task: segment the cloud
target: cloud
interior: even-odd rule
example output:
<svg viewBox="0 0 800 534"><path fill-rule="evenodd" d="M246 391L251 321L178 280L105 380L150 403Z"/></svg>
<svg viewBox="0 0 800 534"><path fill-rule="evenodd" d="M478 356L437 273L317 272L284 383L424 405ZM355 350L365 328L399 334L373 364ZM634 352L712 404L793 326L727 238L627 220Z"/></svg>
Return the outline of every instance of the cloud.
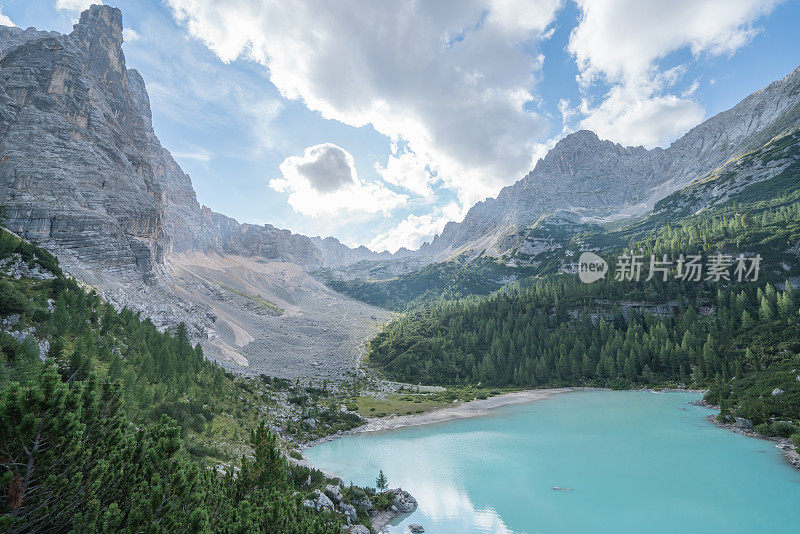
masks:
<svg viewBox="0 0 800 534"><path fill-rule="evenodd" d="M562 0L467 0L460 2L375 2L308 0L288 3L256 0L166 0L176 19L226 62L243 56L267 66L270 80L285 98L302 100L306 106L327 118L357 127L368 124L405 147L411 156L396 155L385 167L386 179L416 193L428 193L418 166L406 181L391 168L411 163L413 156L424 163L443 185L456 191L463 203L470 204L496 192L528 171L533 145L547 129L543 118L527 109L544 58L531 50L545 37Z"/></svg>
<svg viewBox="0 0 800 534"><path fill-rule="evenodd" d="M615 85L607 94L604 100L593 108L586 99L581 102L580 111L585 117L580 122L580 128L595 131L601 138L609 139L624 145L642 145L649 148L662 145L687 131L702 121L705 115L703 107L698 103L690 99L669 94L659 94L655 91L643 90L638 86Z"/></svg>
<svg viewBox="0 0 800 534"><path fill-rule="evenodd" d="M629 144L641 144L650 147L667 143L704 118L704 109L691 98L694 91L684 91L680 96L669 93L687 69L682 64L667 70L659 67L659 61L680 50L688 48L694 56L731 54L750 41L758 32L755 21L772 10L781 0L675 0L668 2L633 0L576 0L583 15L571 34L568 49L575 58L579 71L579 83L585 88L600 81L611 86L599 105L583 100L579 109L585 118L579 122L578 127L592 129L602 137Z"/></svg>
<svg viewBox="0 0 800 534"><path fill-rule="evenodd" d="M423 243L428 242L436 235L442 232L448 221L461 221L465 213L457 203L451 203L441 208L436 208L433 213L422 215L409 215L393 228L378 235L369 242L367 247L375 251L383 251L396 252L399 248L404 247L412 250L420 247Z"/></svg>
<svg viewBox="0 0 800 534"><path fill-rule="evenodd" d="M190 129L223 132L236 128L240 132L235 141L229 137L215 141L223 144L224 148L217 146L213 148L219 154L242 159L252 159L282 143L281 137L276 134L272 123L284 109L278 98L273 96L266 85L266 74L253 75L248 71L225 65L206 46L175 28L172 18L167 14L156 11L139 13L136 37L131 40L127 28L123 30L127 64L139 70L145 80L153 109L153 117L165 117ZM182 152L197 153L196 148L185 148Z"/></svg>
<svg viewBox="0 0 800 534"><path fill-rule="evenodd" d="M364 182L358 178L352 155L331 142L306 148L303 156L290 156L283 161L280 166L282 178L271 179L269 186L276 191L289 193L288 202L296 212L313 217L335 214L339 212L358 211L374 214L380 212L387 214L407 200L407 196L392 191L379 182Z"/></svg>
<svg viewBox="0 0 800 534"><path fill-rule="evenodd" d="M180 151L172 152L171 155L177 160L186 159L195 161L201 163L208 163L214 158L214 154L201 148L198 148L193 151L185 152Z"/></svg>
<svg viewBox="0 0 800 534"><path fill-rule="evenodd" d="M78 14L83 11L88 9L93 4L103 4L102 0L57 0L55 4L55 8L60 11L65 11L74 14Z"/></svg>
<svg viewBox="0 0 800 534"><path fill-rule="evenodd" d="M126 42L133 42L139 40L141 36L134 29L130 28L123 28L123 40Z"/></svg>
<svg viewBox="0 0 800 534"><path fill-rule="evenodd" d="M357 182L357 176L352 156L348 152L333 144L327 143L307 148L303 157L291 157L286 159L280 167L285 176L288 169L306 179L313 189L321 193L331 193Z"/></svg>
<svg viewBox="0 0 800 534"><path fill-rule="evenodd" d="M10 18L2 13L2 11L0 11L0 25L5 26L7 26L16 27L16 26Z"/></svg>
<svg viewBox="0 0 800 534"><path fill-rule="evenodd" d="M388 159L386 165L375 164L375 169L384 181L403 188L422 197L429 198L433 196L433 191L431 186L437 179L430 166L430 162L425 161L414 153L409 151L399 152L395 149Z"/></svg>

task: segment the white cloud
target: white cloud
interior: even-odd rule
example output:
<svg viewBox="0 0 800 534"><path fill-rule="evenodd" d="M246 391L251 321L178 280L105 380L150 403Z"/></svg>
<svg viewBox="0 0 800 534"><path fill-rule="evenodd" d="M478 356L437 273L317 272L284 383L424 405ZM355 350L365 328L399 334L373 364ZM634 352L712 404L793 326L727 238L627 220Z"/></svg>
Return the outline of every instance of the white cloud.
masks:
<svg viewBox="0 0 800 534"><path fill-rule="evenodd" d="M385 167L376 162L375 169L384 181L403 188L417 195L428 198L433 197L433 191L430 185L438 179L431 170L430 163L424 161L413 152L407 151L398 153L396 149L388 159Z"/></svg>
<svg viewBox="0 0 800 534"><path fill-rule="evenodd" d="M602 139L609 139L624 145L642 145L649 148L662 145L689 130L703 119L705 114L702 106L693 100L669 94L660 95L653 91L641 90L640 86L615 85L608 93L602 103L595 107L591 107L586 99L582 101L580 108L585 117L580 122L580 128L595 131Z"/></svg>
<svg viewBox="0 0 800 534"><path fill-rule="evenodd" d="M418 216L413 214L409 215L393 228L376 236L366 246L372 250L395 252L402 247L414 250L441 232L448 221L461 221L466 212L456 203L451 203L441 208L435 209L433 213Z"/></svg>
<svg viewBox="0 0 800 534"><path fill-rule="evenodd" d="M60 11L66 11L74 14L78 14L87 9L93 4L103 4L102 0L57 0L55 4L55 8Z"/></svg>
<svg viewBox="0 0 800 534"><path fill-rule="evenodd" d="M568 49L574 56L580 72L579 81L584 87L600 80L612 86L598 106L584 100L580 108L585 117L577 127L592 129L602 137L629 144L642 144L650 147L667 143L704 118L704 109L690 98L695 90L686 90L679 96L668 93L685 72L685 66L680 65L667 70L659 68L658 62L676 51L688 48L694 56L731 54L751 40L758 31L754 26L755 21L772 10L781 0L673 0L669 2L634 0L576 0L582 12L580 22L571 34Z"/></svg>
<svg viewBox="0 0 800 534"><path fill-rule="evenodd" d="M10 18L2 13L2 11L0 11L0 25L5 26L7 26L16 27L16 26Z"/></svg>
<svg viewBox="0 0 800 534"><path fill-rule="evenodd" d="M140 39L140 34L131 28L123 28L123 38L124 42L133 42Z"/></svg>
<svg viewBox="0 0 800 534"><path fill-rule="evenodd" d="M377 131L408 147L446 186L455 190L463 203L470 204L517 180L528 170L532 148L545 129L543 118L523 108L534 98L532 93L543 58L530 53L537 40L544 38L562 0L467 0L460 2L377 2L306 0L291 3L255 0L167 0L176 18L226 62L245 56L268 67L270 79L285 98L299 99L322 116L358 127L371 123ZM427 192L418 168L407 181L393 172L392 167L409 164L409 156L399 156L396 164L390 161L386 168L387 178L416 193Z"/></svg>
<svg viewBox="0 0 800 534"><path fill-rule="evenodd" d="M364 182L358 177L352 155L332 142L308 147L302 156L292 156L285 159L280 166L282 178L272 179L268 184L276 191L289 193L288 203L299 213L313 217L336 214L338 212L357 211L387 214L407 200L407 196L393 192L378 182Z"/></svg>
<svg viewBox="0 0 800 534"><path fill-rule="evenodd" d="M178 151L170 153L174 158L178 160L185 159L192 160L201 163L208 163L214 158L214 154L205 150L201 149L195 149L197 150L186 152Z"/></svg>

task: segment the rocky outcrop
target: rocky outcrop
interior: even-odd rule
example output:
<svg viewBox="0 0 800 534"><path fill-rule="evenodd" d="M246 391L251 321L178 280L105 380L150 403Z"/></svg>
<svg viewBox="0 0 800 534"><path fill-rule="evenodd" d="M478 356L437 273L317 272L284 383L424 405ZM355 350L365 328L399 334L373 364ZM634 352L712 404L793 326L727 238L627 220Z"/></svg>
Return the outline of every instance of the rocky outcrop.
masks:
<svg viewBox="0 0 800 534"><path fill-rule="evenodd" d="M417 502L413 496L399 488L394 490L391 498L392 504L396 507L398 512L403 513L411 513L417 508Z"/></svg>
<svg viewBox="0 0 800 534"><path fill-rule="evenodd" d="M53 250L70 249L84 262L124 282L150 280L162 259L166 239L161 201L163 190L151 168L143 117L127 89L129 82L122 55L122 23L120 10L95 6L82 15L72 34L63 37L27 31L28 38L5 53L0 63L0 199L8 208L10 229Z"/></svg>

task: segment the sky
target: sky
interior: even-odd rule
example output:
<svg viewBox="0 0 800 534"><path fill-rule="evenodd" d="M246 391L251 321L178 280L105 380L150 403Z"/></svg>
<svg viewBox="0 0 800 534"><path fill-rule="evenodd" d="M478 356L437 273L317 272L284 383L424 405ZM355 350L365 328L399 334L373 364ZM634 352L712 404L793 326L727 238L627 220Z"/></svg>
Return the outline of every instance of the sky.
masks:
<svg viewBox="0 0 800 534"><path fill-rule="evenodd" d="M200 203L243 222L272 225L310 236L334 236L347 245L393 251L400 247L416 248L442 230L447 221L460 221L472 205L522 178L563 135L585 128L622 145L667 146L687 130L800 66L800 0L438 0L434 1L278 0L105 0L123 12L126 65L141 72L149 92L156 135L191 178ZM94 2L83 0L0 0L0 23L69 33L81 10Z"/></svg>

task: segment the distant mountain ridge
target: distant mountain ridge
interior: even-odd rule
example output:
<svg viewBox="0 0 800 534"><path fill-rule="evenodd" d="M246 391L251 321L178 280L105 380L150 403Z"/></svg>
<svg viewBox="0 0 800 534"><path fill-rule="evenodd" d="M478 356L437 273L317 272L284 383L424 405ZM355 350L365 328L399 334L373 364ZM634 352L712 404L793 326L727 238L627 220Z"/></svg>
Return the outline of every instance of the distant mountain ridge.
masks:
<svg viewBox="0 0 800 534"><path fill-rule="evenodd" d="M441 260L469 249L499 253L494 246L517 228L533 224L543 215L560 210L573 212L578 218L589 219L622 218L649 212L656 202L738 155L761 146L777 135L797 128L800 123L800 66L789 75L748 96L734 107L703 122L666 148L625 147L616 143L601 140L592 132L583 130L567 135L524 178L502 190L497 197L480 202L471 208L461 223L447 223L442 233L421 248L420 252Z"/></svg>

